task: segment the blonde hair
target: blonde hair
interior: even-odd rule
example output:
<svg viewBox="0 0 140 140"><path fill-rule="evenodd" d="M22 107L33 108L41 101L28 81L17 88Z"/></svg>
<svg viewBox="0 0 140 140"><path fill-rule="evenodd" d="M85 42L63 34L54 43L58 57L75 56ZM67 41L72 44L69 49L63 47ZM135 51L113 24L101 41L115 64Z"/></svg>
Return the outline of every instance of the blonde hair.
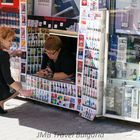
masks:
<svg viewBox="0 0 140 140"><path fill-rule="evenodd" d="M0 27L0 48L2 48L2 41L8 38L13 37L13 39L15 35L15 31L9 27L1 26Z"/></svg>
<svg viewBox="0 0 140 140"><path fill-rule="evenodd" d="M15 34L15 31L9 27L5 27L1 26L0 29L0 39L5 39L13 36L14 38Z"/></svg>
<svg viewBox="0 0 140 140"><path fill-rule="evenodd" d="M57 36L50 36L46 38L45 43L45 47L44 45L45 49L50 50L58 50L62 47L62 43L61 39Z"/></svg>

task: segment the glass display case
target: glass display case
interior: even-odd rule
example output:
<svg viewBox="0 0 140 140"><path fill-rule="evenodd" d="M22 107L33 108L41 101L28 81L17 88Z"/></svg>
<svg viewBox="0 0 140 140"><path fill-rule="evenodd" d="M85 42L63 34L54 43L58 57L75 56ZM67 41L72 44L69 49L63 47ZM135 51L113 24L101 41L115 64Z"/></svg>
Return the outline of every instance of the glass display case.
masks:
<svg viewBox="0 0 140 140"><path fill-rule="evenodd" d="M124 0L126 1L118 0L111 0L110 3L110 7L109 12L110 16L109 25L109 43L108 53L107 76L107 80L105 98L105 104L104 115L109 117L123 119L123 120L140 121L140 62L140 26L140 1L136 0Z"/></svg>

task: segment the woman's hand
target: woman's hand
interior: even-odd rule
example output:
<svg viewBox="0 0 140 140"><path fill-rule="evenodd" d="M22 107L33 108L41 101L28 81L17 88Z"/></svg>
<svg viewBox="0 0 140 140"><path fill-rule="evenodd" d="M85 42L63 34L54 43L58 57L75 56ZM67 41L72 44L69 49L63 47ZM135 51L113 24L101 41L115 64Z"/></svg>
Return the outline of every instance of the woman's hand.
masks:
<svg viewBox="0 0 140 140"><path fill-rule="evenodd" d="M10 52L10 56L16 56L21 57L22 53L22 51L20 50L15 50Z"/></svg>
<svg viewBox="0 0 140 140"><path fill-rule="evenodd" d="M29 97L33 96L33 90L20 89L18 92L19 92L21 96Z"/></svg>
<svg viewBox="0 0 140 140"><path fill-rule="evenodd" d="M43 78L43 77L46 78L52 78L53 76L53 71L48 67L45 69L43 69L37 72L35 75Z"/></svg>
<svg viewBox="0 0 140 140"><path fill-rule="evenodd" d="M46 66L48 67L45 69L48 73L53 73L53 72L50 67Z"/></svg>
<svg viewBox="0 0 140 140"><path fill-rule="evenodd" d="M49 72L45 70L47 69L41 69L43 70L39 70L35 75L39 76L40 77L47 77L48 73Z"/></svg>

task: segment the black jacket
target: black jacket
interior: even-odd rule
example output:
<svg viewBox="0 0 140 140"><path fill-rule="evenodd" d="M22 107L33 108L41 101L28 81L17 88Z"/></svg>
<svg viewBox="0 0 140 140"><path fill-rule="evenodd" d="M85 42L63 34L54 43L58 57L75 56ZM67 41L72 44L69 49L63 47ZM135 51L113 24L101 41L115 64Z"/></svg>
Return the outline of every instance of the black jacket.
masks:
<svg viewBox="0 0 140 140"><path fill-rule="evenodd" d="M8 98L10 96L11 96L9 85L10 85L14 82L15 82L13 78L11 77L10 64L10 60L9 62L10 57L8 53L2 50L0 50L0 100L2 100Z"/></svg>

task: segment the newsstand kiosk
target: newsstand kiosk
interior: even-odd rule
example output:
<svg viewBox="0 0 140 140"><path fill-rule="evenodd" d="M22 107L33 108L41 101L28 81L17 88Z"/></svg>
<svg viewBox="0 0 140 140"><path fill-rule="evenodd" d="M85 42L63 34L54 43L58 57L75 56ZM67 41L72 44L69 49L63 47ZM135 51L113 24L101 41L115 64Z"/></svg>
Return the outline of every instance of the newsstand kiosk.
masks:
<svg viewBox="0 0 140 140"><path fill-rule="evenodd" d="M140 77L139 54L140 38L139 39L140 31L140 17L138 13L140 13L140 4L138 0L126 0L125 2L120 0L53 0L49 1L31 0L14 0L8 1L4 0L0 0L0 26L9 26L15 29L16 33L16 37L14 41L12 49L20 49L24 52L21 58L11 58L11 67L14 78L21 81L26 89L34 89L34 96L30 99L76 111L78 111L81 116L87 119L92 120L96 117L101 115L107 117L131 121L140 122L140 83L139 85ZM59 36L61 38L67 49L71 50L75 56L76 66L75 75L75 80L56 81L38 77L34 75L41 67L43 47L46 33Z"/></svg>
<svg viewBox="0 0 140 140"><path fill-rule="evenodd" d="M104 54L106 30L106 3L104 0L100 1L89 0L85 0L53 1L55 0L49 1L29 0L9 1L11 2L1 0L0 3L1 26L10 26L16 30L16 40L14 41L12 49L18 48L22 50L23 54L21 58L11 58L11 66L13 70L13 75L15 79L20 80L23 84L25 88L30 89L34 89L34 94L31 99L61 107L73 110L79 112L81 116L90 120L93 120L95 116L102 115L103 96L104 62ZM50 80L43 78L38 77L34 75L41 67L42 55L45 38L46 33L57 35L61 38L66 47L72 51L75 56L76 65L75 76L76 74L75 80L58 81ZM15 9L16 13L13 13L13 9ZM20 77L16 76L20 74ZM15 69L17 70L15 73Z"/></svg>

